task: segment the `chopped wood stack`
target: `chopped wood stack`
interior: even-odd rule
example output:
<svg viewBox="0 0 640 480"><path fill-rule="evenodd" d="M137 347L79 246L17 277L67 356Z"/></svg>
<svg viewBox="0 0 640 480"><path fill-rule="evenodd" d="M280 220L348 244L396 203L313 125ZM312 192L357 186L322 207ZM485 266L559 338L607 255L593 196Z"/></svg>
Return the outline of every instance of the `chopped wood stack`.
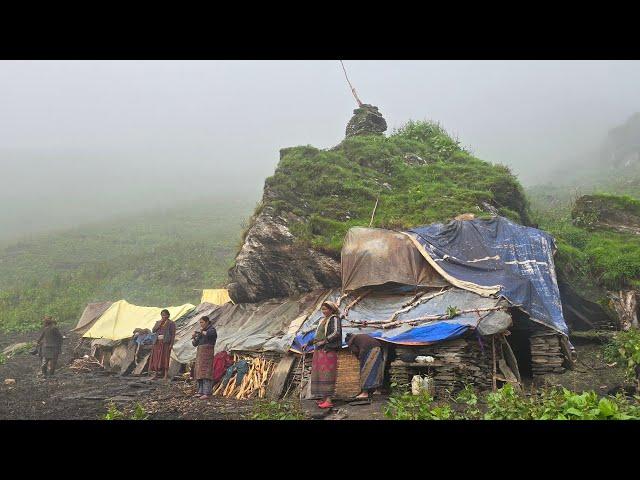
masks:
<svg viewBox="0 0 640 480"><path fill-rule="evenodd" d="M86 354L83 358L75 359L68 368L73 371L78 373L83 372L92 372L96 371L103 370L102 364L94 357L87 355Z"/></svg>
<svg viewBox="0 0 640 480"><path fill-rule="evenodd" d="M552 333L550 334L538 334L530 336L532 374L535 376L543 375L549 373L562 373L566 370L563 366L565 359L561 346L559 334Z"/></svg>
<svg viewBox="0 0 640 480"><path fill-rule="evenodd" d="M243 399L252 398L264 398L266 395L266 388L269 380L277 364L260 356L240 356L234 354L234 361L245 360L250 363L249 370L244 376L240 384L237 386L237 373L234 374L225 386L221 381L212 394L219 395L229 398Z"/></svg>
<svg viewBox="0 0 640 480"><path fill-rule="evenodd" d="M280 361L283 356L283 354L279 352L269 351L262 352L242 351L237 352L233 352L233 354L236 358L239 354L243 358L247 359L260 358L276 363Z"/></svg>
<svg viewBox="0 0 640 480"><path fill-rule="evenodd" d="M465 383L469 383L480 389L491 388L492 376L491 349L486 346L491 344L489 339L484 340L485 349L484 354L476 338L458 339L442 342L434 345L415 347L396 347L396 359L390 363L390 374L391 382L400 385L409 384L413 375L421 374L430 374L434 379L436 394L442 394L447 390L452 393L463 388ZM410 357L419 355L434 357L434 362L430 364L422 364L406 360Z"/></svg>

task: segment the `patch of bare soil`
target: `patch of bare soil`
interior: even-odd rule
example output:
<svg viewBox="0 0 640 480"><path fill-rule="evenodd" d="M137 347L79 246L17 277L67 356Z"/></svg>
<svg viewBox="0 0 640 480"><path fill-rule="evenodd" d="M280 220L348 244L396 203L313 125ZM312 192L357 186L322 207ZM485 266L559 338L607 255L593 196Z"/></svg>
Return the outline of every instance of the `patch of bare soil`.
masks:
<svg viewBox="0 0 640 480"><path fill-rule="evenodd" d="M234 420L251 419L256 400L240 400L217 397L204 401L193 397L194 387L193 382L152 380L146 377L122 376L101 371L90 373L77 373L69 369L75 340L70 337L64 346L58 370L53 378L47 379L37 376L39 369L39 358L25 353L16 355L0 366L0 419L102 419L112 403L129 418L137 408L142 407L149 419L162 420L189 419ZM579 362L575 369L563 373L545 376L545 384L560 385L575 391L592 390L604 395L616 388L626 385L623 368L619 365L607 366L603 356L602 344L595 342L574 342L578 353ZM335 407L328 412L318 408L313 400L303 400L300 405L307 419L342 420L369 420L384 419L383 409L388 396L375 394L370 405L350 405L344 401L334 401ZM36 333L4 335L0 338L0 350L13 343L37 340ZM15 384L5 384L4 379L15 379Z"/></svg>
<svg viewBox="0 0 640 480"><path fill-rule="evenodd" d="M578 354L578 361L574 368L560 374L549 374L544 376L544 384L560 386L575 391L593 390L601 396L623 387L634 387L626 378L624 366L619 364L607 364L603 354L603 344L598 341L586 341L582 339L571 338Z"/></svg>
<svg viewBox="0 0 640 480"><path fill-rule="evenodd" d="M67 368L73 359L72 353L75 342L72 337L65 342L55 377L45 379L39 376L39 358L25 353L14 356L0 367L0 419L59 419L64 420L87 419L91 420L102 419L112 403L125 415L130 416L138 404L146 411L149 419L249 419L253 408L253 400L238 400L214 397L207 402L193 397L193 384L180 381L151 380L146 377L122 376L101 371L90 373L77 373ZM5 335L0 339L0 349L17 342L34 341L39 337L36 333ZM5 379L15 379L15 384L5 384Z"/></svg>

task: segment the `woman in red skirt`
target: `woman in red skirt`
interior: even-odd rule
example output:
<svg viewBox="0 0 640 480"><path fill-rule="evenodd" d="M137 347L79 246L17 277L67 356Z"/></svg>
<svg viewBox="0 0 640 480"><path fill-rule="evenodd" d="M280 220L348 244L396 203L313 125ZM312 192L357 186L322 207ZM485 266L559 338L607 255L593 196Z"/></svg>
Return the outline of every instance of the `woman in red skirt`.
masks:
<svg viewBox="0 0 640 480"><path fill-rule="evenodd" d="M153 347L149 364L149 371L152 375L153 380L163 375L165 380L168 378L168 370L171 350L175 339L176 328L174 322L169 319L170 314L168 310L164 309L161 313L161 318L153 327L152 332L158 335L156 342Z"/></svg>
<svg viewBox="0 0 640 480"><path fill-rule="evenodd" d="M334 392L337 370L337 352L342 348L342 336L341 317L339 309L335 303L326 301L322 304L321 309L324 318L320 320L312 343L315 347L312 361L311 380L311 394L322 399L317 403L319 407L325 409L333 407L331 399Z"/></svg>

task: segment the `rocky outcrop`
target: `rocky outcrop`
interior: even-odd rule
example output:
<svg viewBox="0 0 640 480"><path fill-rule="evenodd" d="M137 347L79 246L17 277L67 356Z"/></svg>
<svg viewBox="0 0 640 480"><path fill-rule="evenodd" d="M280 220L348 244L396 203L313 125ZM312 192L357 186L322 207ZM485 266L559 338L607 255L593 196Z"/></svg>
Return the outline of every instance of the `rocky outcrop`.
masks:
<svg viewBox="0 0 640 480"><path fill-rule="evenodd" d="M612 230L621 233L628 233L640 235L640 202L629 198L611 195L584 195L577 200L572 211L572 218L575 224L579 226L591 229L601 229Z"/></svg>
<svg viewBox="0 0 640 480"><path fill-rule="evenodd" d="M421 222L443 221L465 211L488 209L493 213L504 207L522 222L527 223L526 200L516 179L508 170L475 159L465 152L437 125L426 122L411 122L410 131L402 130L391 135L382 143L379 137L388 127L376 106L362 105L355 112L346 129L347 138L335 147L323 150L308 145L281 149L279 163L273 176L266 179L261 209L253 217L234 265L229 272L228 290L233 302L256 302L268 298L283 297L318 289L340 287L340 251L343 238L350 226L372 224L385 228L404 229ZM432 210L425 216L424 201L406 202L411 195L421 196L431 180L424 175L423 167L436 161L452 180L438 190L439 202L428 202ZM455 172L460 164L473 164L479 184L470 192L466 180L457 181ZM441 199L462 191L466 192L458 212L452 211L447 202ZM396 172L406 170L407 165L418 170L416 175L398 182ZM445 155L437 147L447 141L451 151Z"/></svg>
<svg viewBox="0 0 640 480"><path fill-rule="evenodd" d="M236 258L236 263L229 273L231 283L227 287L233 302L256 302L267 298L288 296L307 291L318 289L336 287L340 285L340 261L320 252L299 244L290 230L291 224L300 221L293 215L276 215L271 207L267 206L259 213L248 231L243 245Z"/></svg>
<svg viewBox="0 0 640 480"><path fill-rule="evenodd" d="M359 135L383 134L387 129L387 124L381 113L379 112L377 107L369 104L364 104L354 110L354 114L347 125L346 130L346 137L358 136Z"/></svg>

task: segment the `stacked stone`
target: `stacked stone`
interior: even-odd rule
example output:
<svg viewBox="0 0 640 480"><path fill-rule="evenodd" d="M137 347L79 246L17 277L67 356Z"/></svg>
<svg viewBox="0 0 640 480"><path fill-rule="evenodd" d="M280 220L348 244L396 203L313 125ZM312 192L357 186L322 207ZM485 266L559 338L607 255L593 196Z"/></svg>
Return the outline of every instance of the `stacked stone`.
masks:
<svg viewBox="0 0 640 480"><path fill-rule="evenodd" d="M560 335L553 333L546 333L544 334L538 334L530 336L532 375L538 376L550 373L562 373L566 370L563 366L565 360L560 341Z"/></svg>
<svg viewBox="0 0 640 480"><path fill-rule="evenodd" d="M484 352L477 339L472 337L467 339L458 339L439 343L435 345L416 347L396 347L396 359L390 363L390 375L391 381L400 385L409 384L413 375L430 373L433 378L437 395L444 393L445 391L454 392L463 388L465 383L471 384L479 390L491 388L492 380L491 353L489 339L484 340ZM434 357L434 362L429 365L406 360L419 355Z"/></svg>
<svg viewBox="0 0 640 480"><path fill-rule="evenodd" d="M360 107L354 110L354 115L350 120L346 128L346 137L350 137L362 135L382 135L387 129L387 124L381 113L379 112L377 107L369 104L362 104Z"/></svg>

